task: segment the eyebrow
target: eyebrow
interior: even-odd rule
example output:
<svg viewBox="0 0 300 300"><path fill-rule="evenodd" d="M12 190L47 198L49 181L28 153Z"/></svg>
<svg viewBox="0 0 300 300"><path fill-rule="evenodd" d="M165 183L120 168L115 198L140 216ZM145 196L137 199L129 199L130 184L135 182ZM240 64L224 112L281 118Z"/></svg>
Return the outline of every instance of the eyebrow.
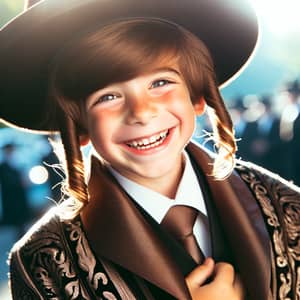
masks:
<svg viewBox="0 0 300 300"><path fill-rule="evenodd" d="M160 68L156 68L150 71L149 74L154 74L160 72L169 72L174 73L179 76L181 77L182 76L181 73L177 70L171 67L158 67Z"/></svg>

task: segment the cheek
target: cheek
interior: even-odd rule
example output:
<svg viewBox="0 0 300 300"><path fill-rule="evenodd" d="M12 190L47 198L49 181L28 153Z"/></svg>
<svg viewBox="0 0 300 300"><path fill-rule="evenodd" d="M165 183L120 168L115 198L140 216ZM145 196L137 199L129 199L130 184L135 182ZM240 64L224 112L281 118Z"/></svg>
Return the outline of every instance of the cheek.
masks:
<svg viewBox="0 0 300 300"><path fill-rule="evenodd" d="M91 115L88 121L88 127L89 133L91 140L92 143L96 149L96 150L100 148L106 147L107 144L111 137L112 125L110 121L110 118L105 114L98 114L96 115Z"/></svg>
<svg viewBox="0 0 300 300"><path fill-rule="evenodd" d="M187 91L184 90L179 93L172 95L166 99L166 101L167 105L172 113L177 116L177 118L183 121L188 123L190 122L194 123L195 115L195 111L189 95Z"/></svg>

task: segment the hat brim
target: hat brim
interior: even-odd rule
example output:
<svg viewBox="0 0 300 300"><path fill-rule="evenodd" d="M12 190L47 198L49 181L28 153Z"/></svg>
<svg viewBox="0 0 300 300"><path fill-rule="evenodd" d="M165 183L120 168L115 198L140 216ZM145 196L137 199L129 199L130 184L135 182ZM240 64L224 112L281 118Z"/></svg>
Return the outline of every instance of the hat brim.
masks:
<svg viewBox="0 0 300 300"><path fill-rule="evenodd" d="M51 131L59 129L44 122L46 113L45 108L47 90L49 65L55 55L65 42L73 38L81 31L89 27L98 26L126 18L144 17L165 19L178 24L189 30L201 39L209 49L214 60L219 84L223 85L231 79L240 70L250 57L257 42L258 34L258 26L256 14L252 6L245 0L120 0L45 0L38 3L3 27L0 33L0 118L7 122L26 129L42 131Z"/></svg>

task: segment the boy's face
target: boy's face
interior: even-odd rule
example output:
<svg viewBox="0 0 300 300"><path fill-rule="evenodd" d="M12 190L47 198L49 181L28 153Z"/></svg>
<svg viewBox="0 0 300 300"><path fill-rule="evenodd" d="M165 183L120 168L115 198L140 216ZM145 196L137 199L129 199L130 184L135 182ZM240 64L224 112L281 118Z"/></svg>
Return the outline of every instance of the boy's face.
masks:
<svg viewBox="0 0 300 300"><path fill-rule="evenodd" d="M150 181L173 178L180 172L182 163L182 150L192 136L195 125L195 114L187 86L176 65L160 65L149 73L137 77L127 81L113 84L97 91L89 96L86 103L88 135L95 149L102 158L108 162L121 174L134 181L147 186Z"/></svg>

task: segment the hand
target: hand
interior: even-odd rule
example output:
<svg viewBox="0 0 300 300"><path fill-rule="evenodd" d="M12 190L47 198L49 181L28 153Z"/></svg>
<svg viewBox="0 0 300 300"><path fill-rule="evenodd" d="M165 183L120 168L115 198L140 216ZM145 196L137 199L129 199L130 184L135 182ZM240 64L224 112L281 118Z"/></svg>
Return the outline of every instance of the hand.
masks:
<svg viewBox="0 0 300 300"><path fill-rule="evenodd" d="M186 282L193 300L244 300L244 292L241 281L238 276L235 272L231 264L222 262L215 264L212 258L207 258L204 263L193 270L186 278ZM209 280L209 283L205 283Z"/></svg>

